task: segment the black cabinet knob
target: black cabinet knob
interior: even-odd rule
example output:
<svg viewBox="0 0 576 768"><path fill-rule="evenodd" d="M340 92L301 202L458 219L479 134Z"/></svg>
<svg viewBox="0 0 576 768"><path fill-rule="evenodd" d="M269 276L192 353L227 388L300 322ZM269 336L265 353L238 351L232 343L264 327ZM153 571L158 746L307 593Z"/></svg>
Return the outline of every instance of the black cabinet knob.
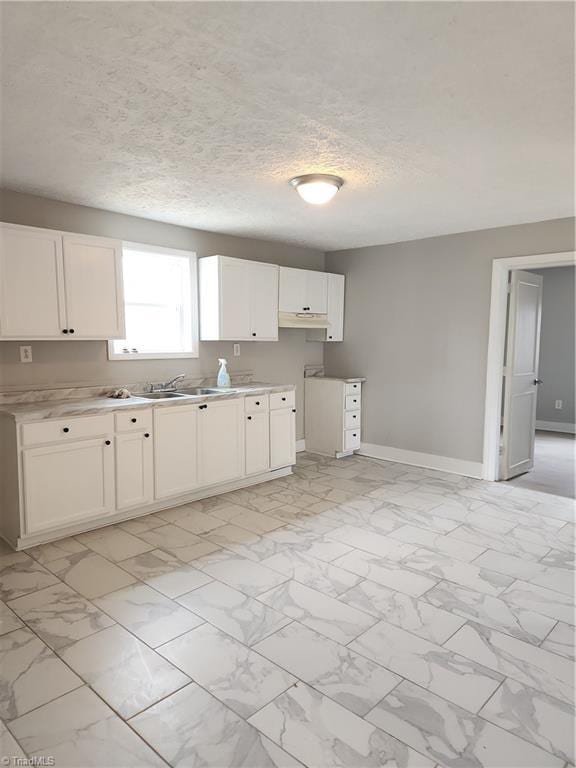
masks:
<svg viewBox="0 0 576 768"><path fill-rule="evenodd" d="M352 401L355 403L358 401L355 399Z"/></svg>
<svg viewBox="0 0 576 768"><path fill-rule="evenodd" d="M147 438L151 437L150 436L150 434L148 433L144 433L144 437Z"/></svg>
<svg viewBox="0 0 576 768"><path fill-rule="evenodd" d="M356 419L358 417L355 415L353 415L353 419Z"/></svg>
<svg viewBox="0 0 576 768"><path fill-rule="evenodd" d="M331 339L334 337L331 335L329 335L328 338Z"/></svg>
<svg viewBox="0 0 576 768"><path fill-rule="evenodd" d="M75 330L74 332L74 328L70 328L69 331L70 334L74 334Z"/></svg>
<svg viewBox="0 0 576 768"><path fill-rule="evenodd" d="M68 334L68 329L62 329L62 333L64 334Z"/></svg>
<svg viewBox="0 0 576 768"><path fill-rule="evenodd" d="M254 332L252 332L252 336L255 337L256 337L257 334Z"/></svg>
<svg viewBox="0 0 576 768"><path fill-rule="evenodd" d="M247 419L250 420L252 419L252 416L248 416Z"/></svg>
<svg viewBox="0 0 576 768"><path fill-rule="evenodd" d="M353 437L356 437L358 435L355 433L353 433Z"/></svg>
<svg viewBox="0 0 576 768"><path fill-rule="evenodd" d="M206 404L204 404L199 406L199 409L207 409L208 405Z"/></svg>
<svg viewBox="0 0 576 768"><path fill-rule="evenodd" d="M295 413L296 413L296 409L292 409L292 412Z"/></svg>
<svg viewBox="0 0 576 768"><path fill-rule="evenodd" d="M256 401L255 403L258 407L260 405L260 401Z"/></svg>
<svg viewBox="0 0 576 768"><path fill-rule="evenodd" d="M69 428L68 427L64 427L62 431L65 433L68 433L69 432Z"/></svg>
<svg viewBox="0 0 576 768"><path fill-rule="evenodd" d="M286 397L282 397L281 399L282 401L286 401Z"/></svg>
<svg viewBox="0 0 576 768"><path fill-rule="evenodd" d="M131 422L134 423L138 422L137 421L137 419L135 418L131 418Z"/></svg>
<svg viewBox="0 0 576 768"><path fill-rule="evenodd" d="M105 445L109 446L111 443L111 441L110 440L106 440L105 443Z"/></svg>

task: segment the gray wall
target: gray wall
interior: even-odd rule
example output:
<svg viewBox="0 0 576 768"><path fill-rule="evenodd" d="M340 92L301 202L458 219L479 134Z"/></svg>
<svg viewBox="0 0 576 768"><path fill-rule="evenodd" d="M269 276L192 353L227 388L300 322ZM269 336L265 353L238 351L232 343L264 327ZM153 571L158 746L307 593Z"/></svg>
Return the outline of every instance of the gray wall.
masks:
<svg viewBox="0 0 576 768"><path fill-rule="evenodd" d="M107 359L107 343L73 341L33 342L33 363L24 365L19 362L19 342L0 342L0 390L71 385L121 384L138 381L161 380L181 371L193 375L216 375L218 357L227 357L230 372L253 370L257 379L274 383L292 383L298 386L297 437L303 437L303 372L305 364L321 364L323 359L323 343L306 341L306 331L299 329L280 329L279 342L245 342L241 344L241 357L233 358L232 342L200 342L200 358L185 360L111 361ZM223 235L171 225L82 206L73 205L0 189L0 221L117 238L132 241L195 251L199 257L216 253L297 267L324 270L324 254L319 251L259 240Z"/></svg>
<svg viewBox="0 0 576 768"><path fill-rule="evenodd" d="M365 375L368 380L364 391L363 442L479 462L482 458L483 429L491 276L491 262L495 258L574 250L574 219L559 219L550 221L331 253L326 254L326 270L346 274L345 342L325 345L326 373L333 375Z"/></svg>
<svg viewBox="0 0 576 768"><path fill-rule="evenodd" d="M575 287L576 271L574 267L559 267L540 270L530 270L543 276L543 288L539 372L539 377L545 382L538 388L537 413L537 420L575 424L575 350L576 342ZM562 410L556 410L554 405L556 400L563 400Z"/></svg>

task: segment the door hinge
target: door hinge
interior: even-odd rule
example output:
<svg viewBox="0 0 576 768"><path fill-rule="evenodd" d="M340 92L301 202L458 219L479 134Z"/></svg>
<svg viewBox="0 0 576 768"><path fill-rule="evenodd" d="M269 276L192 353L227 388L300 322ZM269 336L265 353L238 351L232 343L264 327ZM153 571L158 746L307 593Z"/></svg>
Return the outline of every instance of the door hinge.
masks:
<svg viewBox="0 0 576 768"><path fill-rule="evenodd" d="M509 283L507 285L507 294L510 294L512 290L512 285L513 284Z"/></svg>

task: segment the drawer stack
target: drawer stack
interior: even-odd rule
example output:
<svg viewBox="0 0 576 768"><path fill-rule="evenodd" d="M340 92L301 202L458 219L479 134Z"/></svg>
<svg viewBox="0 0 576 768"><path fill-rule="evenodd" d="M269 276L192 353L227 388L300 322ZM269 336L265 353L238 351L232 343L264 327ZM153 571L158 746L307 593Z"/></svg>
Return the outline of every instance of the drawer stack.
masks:
<svg viewBox="0 0 576 768"><path fill-rule="evenodd" d="M356 450L360 448L361 434L361 383L357 382L345 383L344 408L344 429L343 452L347 452Z"/></svg>
<svg viewBox="0 0 576 768"><path fill-rule="evenodd" d="M361 447L361 420L362 386L363 378L344 379L324 377L310 377L305 380L305 435L306 449L311 452L340 457L349 455Z"/></svg>

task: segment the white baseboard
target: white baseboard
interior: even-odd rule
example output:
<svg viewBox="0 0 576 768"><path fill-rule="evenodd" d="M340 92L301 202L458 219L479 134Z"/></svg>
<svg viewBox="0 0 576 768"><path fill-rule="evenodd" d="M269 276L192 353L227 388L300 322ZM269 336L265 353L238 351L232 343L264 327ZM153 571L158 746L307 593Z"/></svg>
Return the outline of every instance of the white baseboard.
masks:
<svg viewBox="0 0 576 768"><path fill-rule="evenodd" d="M481 462L470 461L441 456L367 443L362 443L358 454L383 460L447 472L481 479L483 475L483 466Z"/></svg>
<svg viewBox="0 0 576 768"><path fill-rule="evenodd" d="M301 439L296 441L296 452L301 452L306 450L305 445L305 439Z"/></svg>
<svg viewBox="0 0 576 768"><path fill-rule="evenodd" d="M575 423L536 420L536 429L563 433L576 434L576 425Z"/></svg>

